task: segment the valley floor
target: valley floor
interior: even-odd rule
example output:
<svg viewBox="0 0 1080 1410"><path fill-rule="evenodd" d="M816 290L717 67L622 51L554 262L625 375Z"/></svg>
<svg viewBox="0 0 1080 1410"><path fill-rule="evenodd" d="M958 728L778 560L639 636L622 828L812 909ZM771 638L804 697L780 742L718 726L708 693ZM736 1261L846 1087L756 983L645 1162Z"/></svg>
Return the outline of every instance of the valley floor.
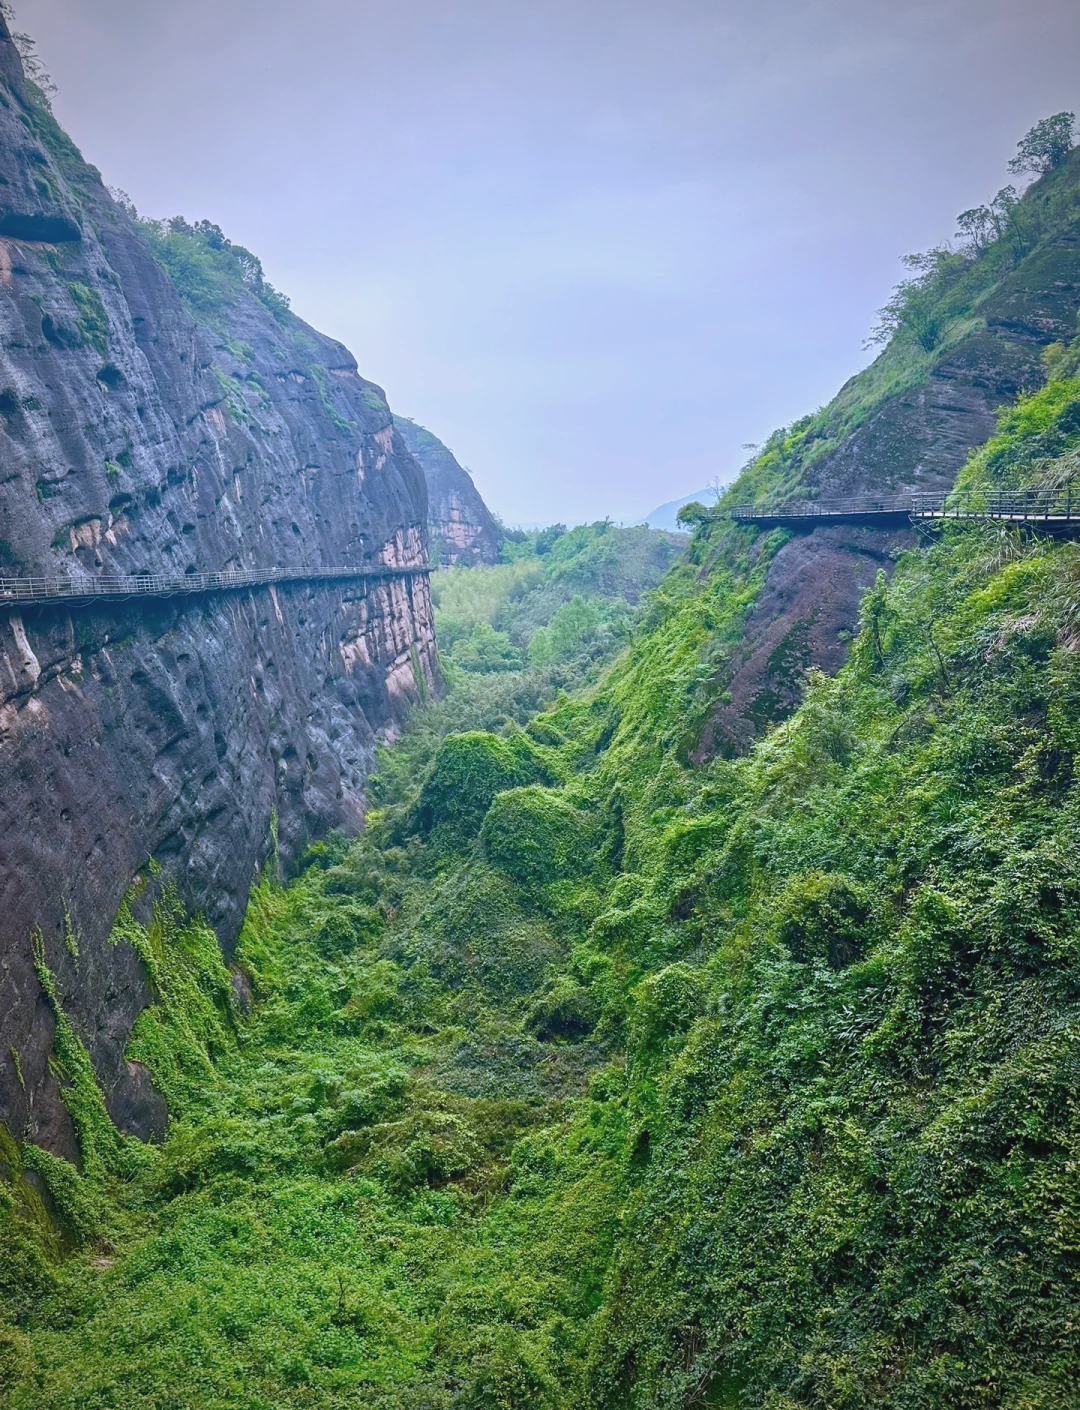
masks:
<svg viewBox="0 0 1080 1410"><path fill-rule="evenodd" d="M160 892L149 925L122 914L118 932L142 955L160 998L138 1021L128 1055L152 1070L174 1116L159 1148L115 1137L78 1042L58 1010L57 1051L83 1146L82 1173L32 1148L5 1148L0 1395L10 1410L320 1410L352 1405L414 1410L669 1410L703 1404L797 1410L1066 1407L1080 1401L1075 1307L1080 1276L1080 782L1080 547L963 528L909 554L868 595L847 666L834 678L810 674L801 707L740 760L690 761L779 535L709 521L630 623L620 655L607 667L581 612L574 669L551 654L528 675L510 629L461 626L458 687L387 754L368 833L356 843L320 843L288 887L267 876L254 893L234 964L255 999L246 1013L211 935ZM1080 445L1080 375L1062 362L1053 381L1016 410L966 471L968 484L1028 484ZM45 1186L59 1236L33 1190Z"/></svg>

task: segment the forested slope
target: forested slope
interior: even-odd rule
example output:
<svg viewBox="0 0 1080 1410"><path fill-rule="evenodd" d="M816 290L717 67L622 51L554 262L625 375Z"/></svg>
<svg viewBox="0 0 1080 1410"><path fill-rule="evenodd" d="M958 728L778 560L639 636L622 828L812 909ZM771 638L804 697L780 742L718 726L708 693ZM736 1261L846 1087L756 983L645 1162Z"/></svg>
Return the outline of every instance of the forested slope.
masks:
<svg viewBox="0 0 1080 1410"><path fill-rule="evenodd" d="M1035 143L1043 156L1031 162L1041 173L1022 195L1007 185L988 204L960 214L957 240L905 259L908 273L881 314L873 341L883 343L881 353L825 406L776 431L724 496L723 504L793 498L841 498L949 489L972 451L992 434L997 409L1042 386L1044 348L1074 334L1080 301L1080 151L1069 151L1065 123L1052 118ZM842 524L824 526L776 546L735 649L728 654L722 688L700 730L696 756L742 753L762 730L783 717L800 701L802 674L812 666L834 673L844 659L863 596L881 567L890 571L894 552L914 542L906 531Z"/></svg>

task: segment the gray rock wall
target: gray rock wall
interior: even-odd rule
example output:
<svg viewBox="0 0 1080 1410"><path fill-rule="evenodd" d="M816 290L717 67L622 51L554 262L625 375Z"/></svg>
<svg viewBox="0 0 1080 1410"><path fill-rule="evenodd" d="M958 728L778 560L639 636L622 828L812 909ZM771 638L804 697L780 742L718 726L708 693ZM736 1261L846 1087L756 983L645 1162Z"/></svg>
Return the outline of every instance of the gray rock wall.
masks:
<svg viewBox="0 0 1080 1410"><path fill-rule="evenodd" d="M499 560L502 532L467 472L446 445L425 428L407 418L395 416L395 424L405 444L423 470L427 481L429 504L429 527L433 555L441 566L467 565L472 566L496 564Z"/></svg>
<svg viewBox="0 0 1080 1410"><path fill-rule="evenodd" d="M252 877L269 856L273 813L285 864L313 837L335 826L357 829L379 732L397 725L409 703L439 688L428 584L419 577L378 582L299 583L199 597L84 607L0 608L0 1116L16 1133L74 1155L75 1139L48 1062L54 1020L33 972L30 935L40 928L61 1001L90 1052L114 1112L134 1131L159 1124L162 1110L122 1058L130 1026L151 995L134 952L108 940L121 899L150 856L162 864L190 911L205 911L227 952L237 934ZM347 349L249 291L196 316L89 167L25 87L17 55L0 20L0 574L165 572L422 564L427 558L427 497L422 473L403 445L380 389L362 378Z"/></svg>

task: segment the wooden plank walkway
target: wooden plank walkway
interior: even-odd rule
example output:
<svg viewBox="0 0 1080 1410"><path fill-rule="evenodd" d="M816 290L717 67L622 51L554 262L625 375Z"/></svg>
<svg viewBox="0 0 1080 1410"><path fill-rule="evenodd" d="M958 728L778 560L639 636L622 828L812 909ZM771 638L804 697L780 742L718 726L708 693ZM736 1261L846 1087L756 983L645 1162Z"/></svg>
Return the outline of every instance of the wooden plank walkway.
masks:
<svg viewBox="0 0 1080 1410"><path fill-rule="evenodd" d="M431 574L430 564L405 567L351 568L309 568L262 570L228 570L220 572L178 575L84 576L48 577L44 576L0 577L0 606L57 603L84 604L103 599L120 600L137 597L167 598L175 596L232 590L290 582L385 580Z"/></svg>
<svg viewBox="0 0 1080 1410"><path fill-rule="evenodd" d="M732 519L767 527L812 528L819 524L852 523L883 527L907 522L932 524L953 521L1009 523L1064 536L1080 535L1080 489L1075 495L1071 485L1059 489L1006 492L990 494L919 493L879 498L869 497L811 501L790 501L777 505L738 505L729 512ZM709 515L710 520L728 518L725 514Z"/></svg>

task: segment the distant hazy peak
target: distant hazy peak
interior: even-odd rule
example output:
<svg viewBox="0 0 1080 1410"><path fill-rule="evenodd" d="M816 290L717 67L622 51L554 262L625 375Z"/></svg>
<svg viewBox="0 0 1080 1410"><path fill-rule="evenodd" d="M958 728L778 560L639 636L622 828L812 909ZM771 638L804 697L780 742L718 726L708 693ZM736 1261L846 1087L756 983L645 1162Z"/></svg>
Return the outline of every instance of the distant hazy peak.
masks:
<svg viewBox="0 0 1080 1410"><path fill-rule="evenodd" d="M650 511L642 521L651 528L677 532L683 527L678 524L676 517L678 511L681 507L697 500L709 507L716 498L715 490L710 487L695 491L683 497L663 504Z"/></svg>

